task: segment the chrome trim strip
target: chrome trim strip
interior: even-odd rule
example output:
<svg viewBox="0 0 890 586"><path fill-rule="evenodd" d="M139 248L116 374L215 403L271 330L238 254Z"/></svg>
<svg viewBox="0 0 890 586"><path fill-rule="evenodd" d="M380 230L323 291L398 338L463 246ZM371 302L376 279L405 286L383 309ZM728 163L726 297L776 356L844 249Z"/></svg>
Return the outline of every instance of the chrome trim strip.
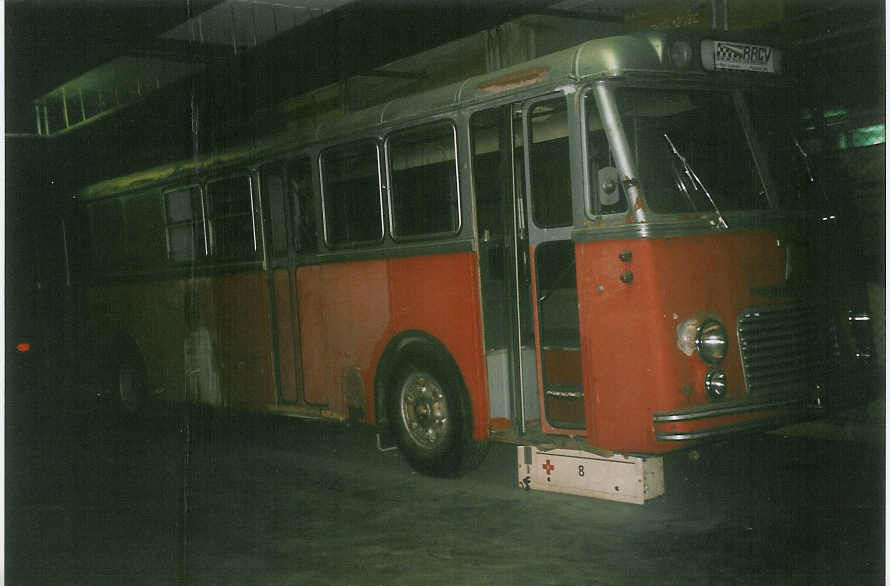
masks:
<svg viewBox="0 0 890 586"><path fill-rule="evenodd" d="M93 285L102 285L113 283L159 280L196 278L245 273L264 273L264 266L261 260L245 262L224 264L208 264L192 265L188 264L150 269L141 270L92 272L83 276L80 282Z"/></svg>
<svg viewBox="0 0 890 586"><path fill-rule="evenodd" d="M782 408L804 404L804 399L791 399L770 402L737 404L724 407L713 406L707 406L668 412L653 412L653 420L654 424L670 422L690 421L714 417L733 415L744 413Z"/></svg>
<svg viewBox="0 0 890 586"><path fill-rule="evenodd" d="M623 239L666 238L687 235L693 235L717 233L715 229L705 221L660 224L637 223L597 228L584 228L574 230L572 236L574 241L579 243Z"/></svg>
<svg viewBox="0 0 890 586"><path fill-rule="evenodd" d="M300 267L304 266L366 260L391 259L425 255L444 254L459 252L469 252L475 250L473 239L457 239L444 242L396 246L366 250L321 253L299 257L292 265L284 259L277 259L269 263L269 268L275 269L290 266ZM112 282L119 282L206 277L223 274L233 274L245 272L263 272L266 268L261 260L221 264L201 263L164 266L142 270L118 271L95 271L83 277L80 281L97 285Z"/></svg>
<svg viewBox="0 0 890 586"><path fill-rule="evenodd" d="M796 299L812 297L815 293L812 287L784 285L774 285L772 286L754 287L749 290L754 295L769 298L792 298Z"/></svg>
<svg viewBox="0 0 890 586"><path fill-rule="evenodd" d="M731 225L730 230L717 230L710 223L714 214L650 214L648 223L626 223L629 218L625 215L600 216L596 220L604 220L606 224L588 224L573 231L575 240L579 242L623 238L656 238L730 232L730 233L787 229L788 223L799 220L801 216L775 210L760 210L756 211L729 211L723 215Z"/></svg>
<svg viewBox="0 0 890 586"><path fill-rule="evenodd" d="M774 229L780 226L781 217L763 217L755 218L745 215L734 216L731 212L723 215L731 226L729 230L716 229L708 222L713 215L708 215L697 218L689 218L670 220L666 217L647 223L623 223L626 217L623 215L616 218L622 223L609 226L590 226L574 229L572 233L573 240L578 243L622 239L665 238L709 234L743 232Z"/></svg>
<svg viewBox="0 0 890 586"><path fill-rule="evenodd" d="M703 439L712 437L742 433L750 431L755 431L762 428L776 426L790 422L800 418L800 414L796 415L789 415L772 418L765 420L759 420L751 422L721 426L715 428L686 432L668 433L670 432L656 432L656 439L660 441L682 441Z"/></svg>
<svg viewBox="0 0 890 586"><path fill-rule="evenodd" d="M444 254L456 252L465 252L475 250L473 238L462 238L435 242L417 242L406 245L390 245L382 247L378 246L372 248L322 252L314 254L308 257L309 262L299 263L297 264L326 264L336 262L345 262L397 258L434 254Z"/></svg>

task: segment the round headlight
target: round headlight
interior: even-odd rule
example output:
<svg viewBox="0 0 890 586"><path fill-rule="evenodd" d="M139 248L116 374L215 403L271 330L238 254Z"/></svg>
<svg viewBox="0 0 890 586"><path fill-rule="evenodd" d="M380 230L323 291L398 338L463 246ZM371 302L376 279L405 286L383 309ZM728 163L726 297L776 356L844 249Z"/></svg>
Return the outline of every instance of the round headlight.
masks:
<svg viewBox="0 0 890 586"><path fill-rule="evenodd" d="M711 370L706 374L705 381L705 388L707 396L711 401L722 399L726 394L727 389L726 376L724 372L720 370Z"/></svg>
<svg viewBox="0 0 890 586"><path fill-rule="evenodd" d="M726 357L728 348L728 336L726 330L720 321L716 319L710 318L702 322L697 331L696 336L696 347L700 355L704 361L710 364L717 364Z"/></svg>

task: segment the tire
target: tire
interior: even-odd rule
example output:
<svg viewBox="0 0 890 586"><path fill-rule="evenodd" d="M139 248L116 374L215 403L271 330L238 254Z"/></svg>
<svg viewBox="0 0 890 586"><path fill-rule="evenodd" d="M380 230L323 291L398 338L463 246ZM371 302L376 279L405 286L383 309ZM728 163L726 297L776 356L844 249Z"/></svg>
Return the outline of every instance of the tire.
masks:
<svg viewBox="0 0 890 586"><path fill-rule="evenodd" d="M388 415L393 434L401 451L414 469L424 474L441 477L452 477L459 476L478 465L487 453L488 442L475 442L472 437L472 418L468 396L459 376L442 361L424 355L422 361L415 358L403 362L393 378L394 382L389 393Z"/></svg>

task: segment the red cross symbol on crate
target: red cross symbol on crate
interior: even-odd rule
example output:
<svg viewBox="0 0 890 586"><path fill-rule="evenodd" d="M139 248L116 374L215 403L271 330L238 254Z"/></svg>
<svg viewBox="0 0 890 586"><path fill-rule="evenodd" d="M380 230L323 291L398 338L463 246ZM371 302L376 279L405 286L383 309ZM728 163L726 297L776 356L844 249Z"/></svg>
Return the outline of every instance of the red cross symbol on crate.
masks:
<svg viewBox="0 0 890 586"><path fill-rule="evenodd" d="M551 472L555 469L555 466L551 463L549 459L547 459L545 463L542 466L548 476L552 473Z"/></svg>

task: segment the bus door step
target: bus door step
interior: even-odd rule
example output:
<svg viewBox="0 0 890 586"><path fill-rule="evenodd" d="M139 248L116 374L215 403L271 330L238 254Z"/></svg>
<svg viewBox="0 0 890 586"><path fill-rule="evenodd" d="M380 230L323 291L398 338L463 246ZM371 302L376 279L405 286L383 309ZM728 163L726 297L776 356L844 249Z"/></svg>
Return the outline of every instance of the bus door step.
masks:
<svg viewBox="0 0 890 586"><path fill-rule="evenodd" d="M665 490L664 484L663 461L661 456L645 457L627 456L616 454L607 457L584 451L564 449L542 450L533 446L517 446L518 476L519 486L526 490L537 490L569 494L642 505L647 501L664 494Z"/></svg>

